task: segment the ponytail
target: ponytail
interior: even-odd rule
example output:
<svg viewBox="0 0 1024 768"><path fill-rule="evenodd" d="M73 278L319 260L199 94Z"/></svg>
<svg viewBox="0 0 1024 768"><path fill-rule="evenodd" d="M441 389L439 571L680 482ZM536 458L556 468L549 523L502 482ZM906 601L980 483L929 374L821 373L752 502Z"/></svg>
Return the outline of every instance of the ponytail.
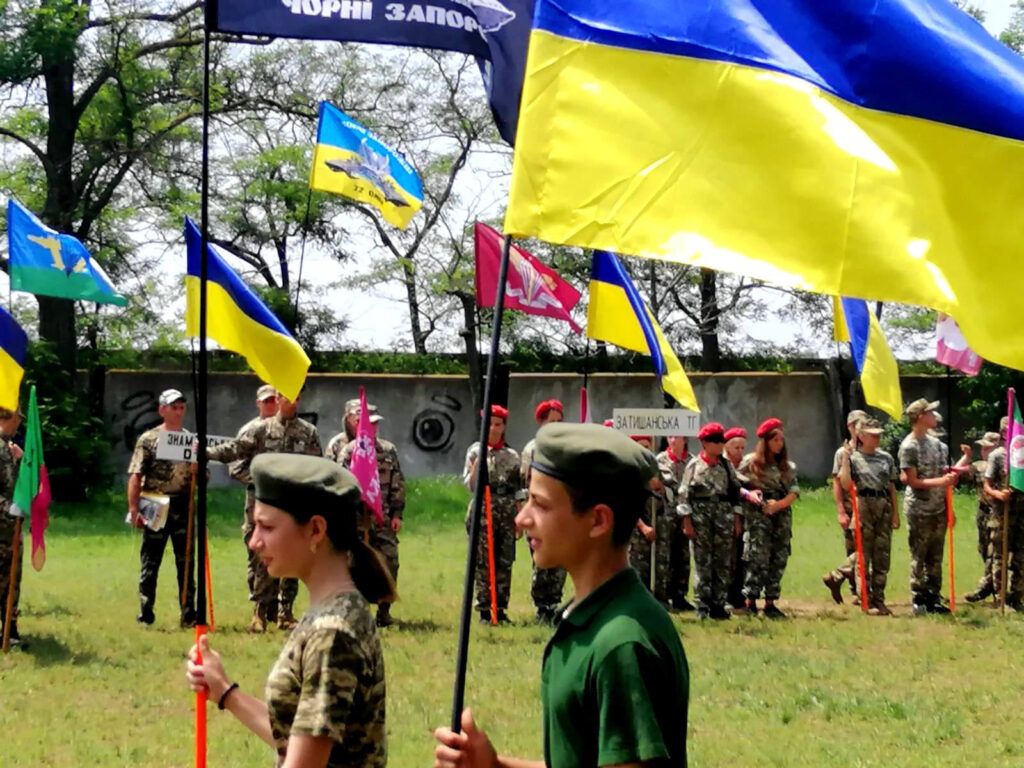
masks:
<svg viewBox="0 0 1024 768"><path fill-rule="evenodd" d="M361 537L350 547L350 572L357 589L369 603L391 603L397 599L396 586L383 556L380 552L368 545Z"/></svg>

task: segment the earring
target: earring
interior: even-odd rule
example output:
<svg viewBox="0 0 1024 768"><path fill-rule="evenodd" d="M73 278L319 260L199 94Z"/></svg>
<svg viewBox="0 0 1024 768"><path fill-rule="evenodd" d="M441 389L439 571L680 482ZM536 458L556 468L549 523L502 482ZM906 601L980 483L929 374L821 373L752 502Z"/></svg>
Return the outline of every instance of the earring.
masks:
<svg viewBox="0 0 1024 768"><path fill-rule="evenodd" d="M317 550L317 546L315 542L310 542L310 552L314 554L315 554Z"/></svg>

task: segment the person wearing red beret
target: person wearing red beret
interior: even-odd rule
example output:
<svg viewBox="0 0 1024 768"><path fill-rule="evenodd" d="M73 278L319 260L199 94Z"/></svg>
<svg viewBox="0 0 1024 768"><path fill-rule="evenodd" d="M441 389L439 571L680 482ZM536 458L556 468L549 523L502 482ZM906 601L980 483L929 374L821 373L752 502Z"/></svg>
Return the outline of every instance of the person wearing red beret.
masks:
<svg viewBox="0 0 1024 768"><path fill-rule="evenodd" d="M678 523L675 513L666 499L665 487L660 477L650 479L650 495L644 510L640 514L633 532L629 550L629 562L655 597L666 609L670 608L668 591L669 585L672 530ZM632 434L631 439L639 445L653 453L654 437ZM652 549L654 562L652 566Z"/></svg>
<svg viewBox="0 0 1024 768"><path fill-rule="evenodd" d="M538 568L534 561L531 582L531 595L536 611L537 622L543 624L554 624L557 619L567 572L561 568ZM535 419L539 427L549 423L564 421L564 406L558 399L549 399L538 404L535 410ZM536 442L536 438L532 438L525 446L521 455L521 474L523 485L520 499L524 503L527 499Z"/></svg>
<svg viewBox="0 0 1024 768"><path fill-rule="evenodd" d="M745 609L745 599L743 595L743 587L746 571L743 555L744 539L741 535L735 539L732 575L728 595L728 602L737 613ZM732 427L724 431L725 442L724 456L737 472L746 450L747 434L743 428Z"/></svg>
<svg viewBox="0 0 1024 768"><path fill-rule="evenodd" d="M492 405L487 446L487 473L491 491L497 612L497 623L509 622L507 614L517 533L514 521L518 510L517 498L522 487L520 458L517 452L506 445L504 440L509 410L499 405ZM480 616L480 623L491 624L490 575L486 525L482 523L477 544L477 565L475 577L476 595L476 608ZM463 482L471 492L475 491L477 464L481 451L479 442L474 442L467 451L463 477ZM472 508L471 501L466 520L467 532Z"/></svg>
<svg viewBox="0 0 1024 768"><path fill-rule="evenodd" d="M669 436L667 449L658 454L657 459L662 482L665 487L666 507L669 513L667 517L670 525L670 552L668 596L672 611L692 611L696 608L687 600L686 596L689 589L690 573L690 550L689 541L682 531L681 519L675 511L680 482L687 463L691 460L685 436Z"/></svg>
<svg viewBox="0 0 1024 768"><path fill-rule="evenodd" d="M764 594L764 617L775 619L786 618L775 603L780 596L782 580L791 550L792 526L792 505L799 495L796 465L789 461L782 420L771 418L761 423L756 432L758 441L754 451L744 456L738 472L747 478L748 488L762 493L763 505L749 500L745 505L745 518L746 540L745 555L747 571L744 588L747 612L754 616L757 612L757 600Z"/></svg>
<svg viewBox="0 0 1024 768"><path fill-rule="evenodd" d="M726 605L735 549L734 540L741 532L740 484L732 465L722 457L725 444L724 429L717 421L703 426L698 434L702 449L697 457L687 465L680 483L679 512L682 518L683 532L693 542L693 557L697 578L695 593L698 617L726 620L730 618Z"/></svg>

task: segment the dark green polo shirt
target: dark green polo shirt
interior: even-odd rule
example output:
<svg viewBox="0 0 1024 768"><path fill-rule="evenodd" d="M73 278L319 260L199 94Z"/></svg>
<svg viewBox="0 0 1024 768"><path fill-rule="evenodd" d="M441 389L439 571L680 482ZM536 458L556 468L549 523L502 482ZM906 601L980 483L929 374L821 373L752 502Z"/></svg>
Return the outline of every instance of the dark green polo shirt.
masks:
<svg viewBox="0 0 1024 768"><path fill-rule="evenodd" d="M632 568L626 568L596 589L562 619L544 653L541 690L543 707L545 764L550 768L589 768L660 759L673 768L685 767L689 683L687 662L678 632L666 611L655 600Z"/></svg>

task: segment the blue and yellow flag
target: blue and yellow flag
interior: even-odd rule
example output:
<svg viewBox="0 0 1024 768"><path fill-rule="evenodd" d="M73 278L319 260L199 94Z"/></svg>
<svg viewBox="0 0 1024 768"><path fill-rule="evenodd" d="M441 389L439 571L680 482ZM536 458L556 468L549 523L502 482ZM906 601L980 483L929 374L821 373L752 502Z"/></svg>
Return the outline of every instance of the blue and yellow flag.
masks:
<svg viewBox="0 0 1024 768"><path fill-rule="evenodd" d="M9 255L9 271L12 289L42 295L123 306L128 302L118 294L102 267L95 261L82 243L72 235L61 234L47 226L14 199L8 201L7 216Z"/></svg>
<svg viewBox="0 0 1024 768"><path fill-rule="evenodd" d="M18 410L20 385L23 377L28 345L28 336L6 309L0 307L0 407L12 411Z"/></svg>
<svg viewBox="0 0 1024 768"><path fill-rule="evenodd" d="M587 336L651 356L663 389L683 407L695 411L700 411L693 389L678 358L667 341L659 325L643 301L631 279L614 254L597 250L593 255L589 292Z"/></svg>
<svg viewBox="0 0 1024 768"><path fill-rule="evenodd" d="M230 268L216 246L210 243L208 247L207 336L224 348L242 355L260 379L273 386L285 397L295 401L304 383L311 362L296 340L253 290ZM202 243L200 231L190 219L186 218L185 231L187 250L186 296L186 334L194 338L199 335L200 263Z"/></svg>
<svg viewBox="0 0 1024 768"><path fill-rule="evenodd" d="M834 319L837 341L849 341L852 356L858 370L865 400L868 404L885 412L898 422L902 418L903 404L897 363L887 343L877 318L868 308L866 301L844 297L838 302L839 310ZM840 333L846 338L840 339Z"/></svg>
<svg viewBox="0 0 1024 768"><path fill-rule="evenodd" d="M978 355L1024 370L1024 324L1007 322L1019 309L1005 276L1019 274L1024 257L1024 220L1017 209L1024 198L1024 59L992 38L977 22L945 0L646 0L640 3L581 0L537 0L529 50L505 234L715 268L828 295L845 295L932 307L954 317Z"/></svg>
<svg viewBox="0 0 1024 768"><path fill-rule="evenodd" d="M377 207L386 221L403 230L423 202L422 184L416 172L401 154L387 147L366 128L329 103L321 102L317 137L310 180L311 188L341 195Z"/></svg>

